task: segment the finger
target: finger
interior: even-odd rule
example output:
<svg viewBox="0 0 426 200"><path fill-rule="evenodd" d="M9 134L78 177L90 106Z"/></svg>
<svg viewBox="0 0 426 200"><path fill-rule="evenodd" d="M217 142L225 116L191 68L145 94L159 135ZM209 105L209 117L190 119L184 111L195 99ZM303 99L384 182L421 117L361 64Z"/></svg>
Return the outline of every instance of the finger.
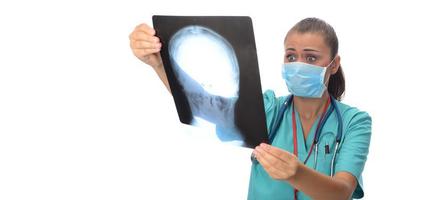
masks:
<svg viewBox="0 0 426 200"><path fill-rule="evenodd" d="M143 41L132 41L131 40L130 45L133 49L160 49L162 45L158 42L159 43L155 43Z"/></svg>
<svg viewBox="0 0 426 200"><path fill-rule="evenodd" d="M286 160L282 160L278 157L277 157L270 153L264 150L262 147L259 146L255 148L255 154L257 158L257 154L265 160L271 165L277 165L286 164Z"/></svg>
<svg viewBox="0 0 426 200"><path fill-rule="evenodd" d="M141 24L137 26L136 25L135 31L139 31L144 32L152 36L155 35L155 30L151 27L145 23L143 23Z"/></svg>
<svg viewBox="0 0 426 200"><path fill-rule="evenodd" d="M133 51L136 56L139 57L144 57L148 55L160 52L160 49L134 49Z"/></svg>
<svg viewBox="0 0 426 200"><path fill-rule="evenodd" d="M140 41L153 42L160 42L159 38L155 36L147 34L144 32L139 31L135 31L133 32L129 35L129 39L132 40Z"/></svg>
<svg viewBox="0 0 426 200"><path fill-rule="evenodd" d="M262 152L262 150L258 150L257 152L255 149L255 154L257 159L264 169L272 178L277 179L284 179L288 178L289 174L287 172L289 167L277 158L274 159L281 162L274 163L267 159L265 155L269 154L266 152ZM270 155L273 157L275 156Z"/></svg>
<svg viewBox="0 0 426 200"><path fill-rule="evenodd" d="M254 153L256 160L262 165L264 169L268 171L267 169L269 169L271 165L271 163L264 157L266 156L262 154L264 153L259 151L260 150L255 149L253 153Z"/></svg>
<svg viewBox="0 0 426 200"><path fill-rule="evenodd" d="M141 26L141 29L146 32L152 35L155 35L156 32L155 29L154 29L146 24L144 22Z"/></svg>
<svg viewBox="0 0 426 200"><path fill-rule="evenodd" d="M274 146L263 143L260 146L260 148L267 152L284 161L290 161L288 160L293 159L293 154L289 152L279 148L275 147Z"/></svg>

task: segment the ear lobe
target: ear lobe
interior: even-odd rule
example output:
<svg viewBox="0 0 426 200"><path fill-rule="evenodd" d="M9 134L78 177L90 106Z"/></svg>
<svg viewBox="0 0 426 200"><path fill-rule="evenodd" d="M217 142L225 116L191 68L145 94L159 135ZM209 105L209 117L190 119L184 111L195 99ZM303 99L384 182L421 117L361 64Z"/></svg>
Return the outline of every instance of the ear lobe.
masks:
<svg viewBox="0 0 426 200"><path fill-rule="evenodd" d="M337 73L338 70L340 66L340 57L341 56L337 55L331 67L331 73L333 76L336 72Z"/></svg>

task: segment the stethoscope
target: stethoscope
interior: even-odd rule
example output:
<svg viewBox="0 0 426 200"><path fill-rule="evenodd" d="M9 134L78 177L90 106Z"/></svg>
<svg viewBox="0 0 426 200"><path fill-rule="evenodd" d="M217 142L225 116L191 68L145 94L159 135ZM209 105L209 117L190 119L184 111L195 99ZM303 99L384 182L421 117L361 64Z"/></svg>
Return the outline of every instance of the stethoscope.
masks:
<svg viewBox="0 0 426 200"><path fill-rule="evenodd" d="M318 123L319 123L319 127L316 129L315 136L313 143L315 153L314 154L314 168L315 170L317 165L318 151L319 139L321 135L321 131L325 123L333 111L335 109L338 120L338 131L336 137L336 143L333 154L330 168L331 176L333 176L334 172L336 155L340 146L342 135L342 128L343 122L341 114L336 102L336 100L332 97L330 97L331 107L325 114ZM274 121L271 131L269 135L269 140L271 144L274 139L281 124L284 116L284 114L288 107L292 103L293 99L293 95L290 95L284 102L279 111L277 116L277 120ZM257 164L258 162L252 153L251 158L253 164ZM310 151L304 163L307 161L312 151ZM312 145L311 148L312 150Z"/></svg>

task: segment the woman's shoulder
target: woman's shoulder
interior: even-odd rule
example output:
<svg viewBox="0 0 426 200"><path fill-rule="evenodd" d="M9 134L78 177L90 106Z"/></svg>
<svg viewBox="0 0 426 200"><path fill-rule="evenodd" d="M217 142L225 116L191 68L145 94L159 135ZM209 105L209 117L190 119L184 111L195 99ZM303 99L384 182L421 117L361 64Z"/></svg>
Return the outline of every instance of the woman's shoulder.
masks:
<svg viewBox="0 0 426 200"><path fill-rule="evenodd" d="M266 90L263 94L263 98L265 109L265 111L267 111L278 105L281 105L285 100L288 96L276 96L275 92L272 90Z"/></svg>
<svg viewBox="0 0 426 200"><path fill-rule="evenodd" d="M369 115L368 112L361 109L357 107L349 105L340 101L336 101L338 102L337 104L339 108L340 109L342 114L351 115L355 115L359 114L364 115Z"/></svg>
<svg viewBox="0 0 426 200"><path fill-rule="evenodd" d="M287 95L277 96L275 92L273 90L269 89L263 92L263 94L264 98L273 99L280 99L284 100L290 95Z"/></svg>
<svg viewBox="0 0 426 200"><path fill-rule="evenodd" d="M338 101L338 104L337 104L342 116L343 120L347 122L345 123L350 126L355 124L364 123L371 124L371 117L367 111L362 110L357 107L351 106L342 102Z"/></svg>

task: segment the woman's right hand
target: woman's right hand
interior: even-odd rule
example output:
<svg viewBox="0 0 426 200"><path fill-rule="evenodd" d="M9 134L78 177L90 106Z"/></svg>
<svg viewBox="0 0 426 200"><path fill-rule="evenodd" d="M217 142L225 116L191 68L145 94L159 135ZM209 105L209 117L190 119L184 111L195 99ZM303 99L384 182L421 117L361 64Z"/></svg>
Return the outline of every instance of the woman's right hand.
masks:
<svg viewBox="0 0 426 200"><path fill-rule="evenodd" d="M143 62L153 67L156 71L163 68L163 66L160 53L161 45L159 38L155 36L155 30L146 24L143 23L135 27L134 31L129 35L130 42L130 46L134 55Z"/></svg>
<svg viewBox="0 0 426 200"><path fill-rule="evenodd" d="M160 53L161 48L161 44L159 38L155 36L155 30L146 24L143 23L135 27L134 31L129 35L130 45L134 55L138 58L143 62L151 66L155 71L169 92L171 92L167 77L165 72Z"/></svg>

